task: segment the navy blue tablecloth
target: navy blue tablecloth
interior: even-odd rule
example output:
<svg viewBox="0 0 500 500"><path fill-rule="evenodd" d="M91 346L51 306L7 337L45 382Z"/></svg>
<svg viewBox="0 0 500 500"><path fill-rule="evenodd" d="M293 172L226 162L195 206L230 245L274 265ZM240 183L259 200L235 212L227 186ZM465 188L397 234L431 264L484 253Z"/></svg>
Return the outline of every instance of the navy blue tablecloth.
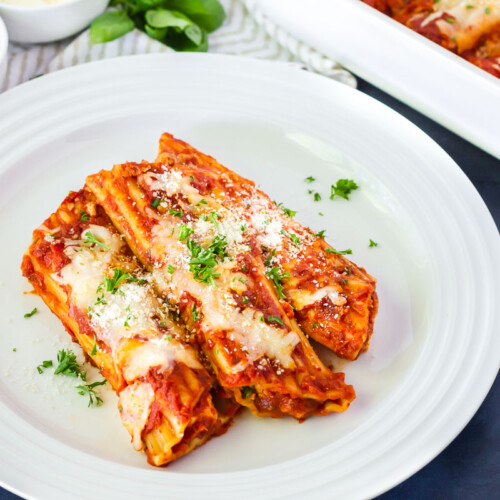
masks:
<svg viewBox="0 0 500 500"><path fill-rule="evenodd" d="M381 496L376 500L388 500L399 499L412 500L431 499L460 500L497 498L500 494L500 383L498 377L485 401L472 420L460 434L443 452L424 468L401 484ZM455 160L472 182L483 198L494 218L500 228L500 160L496 159L429 119L364 81L360 80L359 89L396 110L421 128L440 145ZM0 500L14 500L18 497L0 488ZM164 498L168 498L167 491Z"/></svg>

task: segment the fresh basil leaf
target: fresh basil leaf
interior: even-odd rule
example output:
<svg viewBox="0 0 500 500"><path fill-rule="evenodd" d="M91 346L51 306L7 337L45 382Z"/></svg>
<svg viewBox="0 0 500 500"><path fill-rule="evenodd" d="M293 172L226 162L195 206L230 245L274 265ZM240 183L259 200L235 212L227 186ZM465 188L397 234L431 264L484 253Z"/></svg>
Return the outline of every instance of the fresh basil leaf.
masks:
<svg viewBox="0 0 500 500"><path fill-rule="evenodd" d="M164 0L137 0L135 1L137 9L145 11L150 9L154 9L160 7L164 7L167 2Z"/></svg>
<svg viewBox="0 0 500 500"><path fill-rule="evenodd" d="M153 28L146 24L144 27L145 31L149 37L160 41L163 42L167 34L168 30L168 28Z"/></svg>
<svg viewBox="0 0 500 500"><path fill-rule="evenodd" d="M156 9L152 10L148 10L145 15L146 24L151 27L159 29L164 28L174 28L179 31L183 31L187 28L191 26L192 22L184 15L178 12L165 9Z"/></svg>
<svg viewBox="0 0 500 500"><path fill-rule="evenodd" d="M168 0L167 4L169 8L179 11L185 14L201 28L209 33L214 31L222 25L226 17L224 9L218 0Z"/></svg>
<svg viewBox="0 0 500 500"><path fill-rule="evenodd" d="M92 44L105 43L121 37L134 29L134 23L125 11L121 10L118 11L106 12L97 17L92 23L90 29L90 39Z"/></svg>
<svg viewBox="0 0 500 500"><path fill-rule="evenodd" d="M167 34L167 45L171 47L177 51L191 51L204 52L208 51L208 38L206 32L203 30L201 30L201 39L199 44L194 43L187 35L185 30L184 33L175 33L173 30ZM190 31L190 34L195 37L194 31ZM194 24L191 26L195 26ZM196 28L200 29L199 27Z"/></svg>
<svg viewBox="0 0 500 500"><path fill-rule="evenodd" d="M197 25L193 24L189 26L184 30L184 33L188 39L190 39L196 46L200 46L202 42L203 38L203 32L201 28Z"/></svg>

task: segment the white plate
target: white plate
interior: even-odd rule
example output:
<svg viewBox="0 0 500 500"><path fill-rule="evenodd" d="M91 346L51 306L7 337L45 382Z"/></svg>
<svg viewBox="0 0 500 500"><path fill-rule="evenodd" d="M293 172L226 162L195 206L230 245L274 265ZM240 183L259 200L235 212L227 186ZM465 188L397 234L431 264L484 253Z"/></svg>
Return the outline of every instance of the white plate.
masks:
<svg viewBox="0 0 500 500"><path fill-rule="evenodd" d="M172 54L114 59L73 68L34 80L0 96L0 233L2 237L0 304L0 482L20 494L42 498L138 498L166 496L173 498L362 498L378 494L406 478L429 461L456 436L476 411L491 385L499 366L500 338L495 332L499 323L500 243L496 228L482 200L455 163L421 131L388 108L354 90L315 75L271 63L225 56ZM357 362L341 364L358 397L347 412L297 423L291 420L257 419L245 413L226 434L164 469L152 469L141 454L134 452L118 417L113 393L106 393L104 407L87 410L86 401L75 393L73 380L36 374L35 366L45 359L54 359L58 349L68 345L68 337L57 320L37 297L21 294L29 288L17 269L33 229L56 207L70 189L80 188L86 175L117 162L155 158L158 137L168 130L257 182L274 198L299 211L298 219L316 229L324 229L336 248L353 248L353 259L377 277L381 304L371 347ZM355 179L361 187L349 200L327 200L330 183L344 177ZM315 204L306 191L311 187L323 193L323 200ZM41 311L28 320L22 317L35 306ZM310 174L319 180L311 186L303 182ZM369 237L379 243L379 248L368 248Z"/></svg>
<svg viewBox="0 0 500 500"><path fill-rule="evenodd" d="M248 0L244 1L249 4L256 6L270 19L293 36L339 62L347 68L500 159L500 80L379 12L358 0Z"/></svg>

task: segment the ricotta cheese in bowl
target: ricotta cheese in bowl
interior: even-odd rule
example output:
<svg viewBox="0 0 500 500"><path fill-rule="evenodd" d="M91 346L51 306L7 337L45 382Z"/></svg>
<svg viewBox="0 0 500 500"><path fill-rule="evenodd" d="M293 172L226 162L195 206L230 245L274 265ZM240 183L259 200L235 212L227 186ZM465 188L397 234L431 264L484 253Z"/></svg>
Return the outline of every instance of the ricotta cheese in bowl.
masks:
<svg viewBox="0 0 500 500"><path fill-rule="evenodd" d="M90 25L93 19L102 13L107 8L108 0L0 0L0 16L6 24L10 40L14 42L27 43L48 43L74 35Z"/></svg>
<svg viewBox="0 0 500 500"><path fill-rule="evenodd" d="M36 7L47 6L65 2L69 0L0 0L0 3L8 4L18 6L31 6Z"/></svg>

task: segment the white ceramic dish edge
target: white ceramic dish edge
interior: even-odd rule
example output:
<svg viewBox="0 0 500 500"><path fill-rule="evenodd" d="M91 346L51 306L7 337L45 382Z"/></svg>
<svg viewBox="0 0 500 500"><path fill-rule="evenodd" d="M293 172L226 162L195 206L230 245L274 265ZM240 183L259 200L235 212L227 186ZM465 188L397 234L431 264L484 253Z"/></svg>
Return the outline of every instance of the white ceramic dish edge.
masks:
<svg viewBox="0 0 500 500"><path fill-rule="evenodd" d="M1 17L0 18L0 82L2 81L5 75L7 66L7 61L8 39L8 35L6 27Z"/></svg>
<svg viewBox="0 0 500 500"><path fill-rule="evenodd" d="M336 60L350 70L443 125L496 157L500 159L500 143L497 138L500 127L500 80L407 28L358 0L311 0L307 3L300 0L251 0L252 5L256 6L267 16L292 35Z"/></svg>

